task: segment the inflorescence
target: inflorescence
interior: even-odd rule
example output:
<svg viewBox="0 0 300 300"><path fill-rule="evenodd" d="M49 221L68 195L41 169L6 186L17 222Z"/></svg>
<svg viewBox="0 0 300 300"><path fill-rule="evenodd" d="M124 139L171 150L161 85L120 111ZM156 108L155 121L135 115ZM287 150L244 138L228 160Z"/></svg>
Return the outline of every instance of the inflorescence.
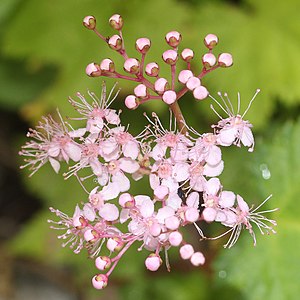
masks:
<svg viewBox="0 0 300 300"><path fill-rule="evenodd" d="M181 258L198 267L206 262L202 252L195 249L183 235L182 228L189 225L193 225L200 235L200 240L213 239L230 235L225 247L231 248L236 242L243 228L248 230L256 245L256 240L253 225L256 225L261 233L275 233L274 227L276 222L267 218L265 214L276 210L257 211L269 198L256 208L250 208L241 196L224 189L218 177L224 169L221 148L233 145L240 147L245 146L252 152L254 148L254 140L251 123L244 118L259 89L255 94L243 115L239 113L240 97L238 95L238 108L236 114L227 95L219 94L221 101L216 101L202 84L202 78L208 73L220 67L228 67L232 65L232 56L227 53L222 53L216 58L212 52L218 41L217 35L209 34L203 39L208 51L202 58L202 71L196 76L190 67L194 55L193 49L183 49L179 55L178 47L182 39L181 34L175 30L167 33L165 39L171 49L164 52L162 56L164 62L170 66L171 73L170 80L159 76L159 64L153 61L145 65L145 57L151 45L149 38L139 38L136 42L136 49L141 55L140 59L127 57L122 34L123 21L120 15L113 15L108 22L119 34L106 39L96 30L96 18L89 16L84 18L84 25L94 32L114 50L124 57L124 69L129 75L117 73L113 60L106 58L100 64L92 63L86 67L86 74L93 77L104 76L138 82L133 95L126 96L125 105L131 110L143 103L152 100L161 100L167 104L171 112L169 129L165 129L155 112L150 117L146 115L149 124L139 135L133 136L128 130L128 126L121 125L120 112L109 107L119 94L114 88L108 94L104 82L100 99L89 91L89 99L77 92L77 100L70 98L69 102L80 115L70 120L84 121L85 125L76 129L63 119L58 111L59 122L50 116L44 117L35 129L30 129L28 135L31 140L22 147L20 154L26 157L24 167L28 167L32 174L49 161L55 172L59 172L61 163L70 164L68 171L63 174L66 179L75 176L87 195L87 201L81 207L77 205L74 213L71 217L54 208L49 209L59 218L58 222L50 220L51 228L64 231L59 237L63 242L63 246L70 246L77 254L83 249L87 250L89 257L94 259L96 267L101 271L91 279L95 289L102 289L107 285L109 277L124 254L134 244L138 244L138 250L146 249L151 252L145 261L146 268L151 271L157 271L162 263L161 252L165 255L166 268L170 270L168 251L171 247L178 247ZM220 118L219 122L212 126L212 132L200 133L188 126L179 108L178 101L187 91L192 91L195 100L203 100L209 96L217 106L212 108ZM201 227L201 222L211 223L218 222L226 227L224 233L214 238L206 237ZM136 195L130 194L130 186L145 176L148 176L152 194L148 195L140 194ZM180 57L186 64L186 68L178 72L176 63ZM91 190L87 190L85 183L89 179L95 187ZM177 80L181 87L176 91ZM155 82L145 78L145 74Z"/></svg>

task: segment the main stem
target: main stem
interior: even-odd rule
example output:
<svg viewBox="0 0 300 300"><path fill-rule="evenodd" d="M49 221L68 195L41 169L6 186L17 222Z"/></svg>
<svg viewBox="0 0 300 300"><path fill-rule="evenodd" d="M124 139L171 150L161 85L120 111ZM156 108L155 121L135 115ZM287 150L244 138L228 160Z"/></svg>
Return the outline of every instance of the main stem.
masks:
<svg viewBox="0 0 300 300"><path fill-rule="evenodd" d="M169 105L170 108L175 117L177 124L179 129L182 134L186 134L187 133L187 129L185 120L179 105L177 100L174 103Z"/></svg>

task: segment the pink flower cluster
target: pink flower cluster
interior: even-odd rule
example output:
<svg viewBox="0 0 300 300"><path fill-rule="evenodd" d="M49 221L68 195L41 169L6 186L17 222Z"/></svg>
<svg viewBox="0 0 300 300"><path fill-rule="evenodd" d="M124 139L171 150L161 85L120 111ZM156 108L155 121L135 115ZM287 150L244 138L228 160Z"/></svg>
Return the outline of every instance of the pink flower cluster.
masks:
<svg viewBox="0 0 300 300"><path fill-rule="evenodd" d="M166 35L166 41L173 49L163 52L163 60L171 66L171 86L165 78L159 77L159 66L155 62L147 64L145 71L147 75L156 78L155 84L150 83L143 75L144 58L151 45L150 40L143 38L137 40L136 47L142 56L141 61L127 57L121 30L123 25L123 20L118 14L110 18L110 25L120 33L106 40L110 47L120 53L125 59L124 68L132 77L123 76L116 72L114 64L110 59L105 59L100 65L90 64L87 68L88 75L95 76L102 75L141 82L134 90L134 95L126 96L125 103L127 107L132 108L143 102L153 99L162 99L174 113L170 118L170 126L167 130L154 112L151 117L146 116L149 124L137 137L129 133L128 126L121 125L120 112L109 107L119 94L113 90L108 94L104 83L100 100L94 94L89 92L91 102L78 92L76 101L70 97L69 101L79 114L76 118L68 118L72 121L80 121L81 127L76 129L59 115L59 122L50 116L44 118L35 129L29 129L28 137L32 139L22 147L20 154L26 157L24 167L28 167L33 175L44 163L50 163L55 172L59 173L61 162L70 165L64 175L65 179L75 176L87 195L87 201L80 206L76 206L74 214L70 217L55 208L49 209L58 216L59 221L49 220L52 228L65 231L59 237L63 241L63 246L69 245L76 254L85 248L100 272L92 278L92 284L97 289L103 289L107 285L109 277L124 254L134 243L138 244L138 250L145 249L150 252L144 263L149 271L157 271L162 263L161 252L165 255L166 268L170 270L168 251L171 247L178 247L181 258L190 261L195 267L205 264L205 258L202 252L194 248L183 234L183 227L191 225L198 231L201 240L218 238L229 234L229 239L225 246L229 248L235 244L243 228L248 230L256 244L253 225L257 226L262 234L274 232L276 221L266 218L264 214L275 210L257 211L269 198L256 208L250 208L240 195L224 189L218 177L224 169L221 148L233 145L244 146L253 152L254 142L251 123L244 118L259 90L255 94L245 112L241 115L238 110L234 112L228 96L219 94L222 104L210 96L221 112L227 114L224 119L212 105L212 108L221 119L208 133L199 133L194 129L189 127L182 115L177 100L191 89L196 99L205 99L209 94L199 80L208 72L220 66L230 66L233 60L229 54L223 53L216 59L211 51L218 42L218 38L211 34L206 36L204 42L209 52L202 57L203 69L200 75L195 76L191 69L190 62L194 55L192 50L184 49L180 55L187 64L187 68L179 72L178 81L185 86L175 93L176 62L178 58L178 46L181 41L181 35L174 30ZM206 237L201 227L201 222L217 222L228 228L220 236L213 238ZM141 194L133 195L130 191L132 183L147 176L152 191L150 195ZM84 19L84 26L102 36L96 29L95 17L89 16ZM90 179L93 186L92 190L87 189L85 182ZM240 99L238 95L238 107L240 107ZM152 96L151 91L157 94Z"/></svg>

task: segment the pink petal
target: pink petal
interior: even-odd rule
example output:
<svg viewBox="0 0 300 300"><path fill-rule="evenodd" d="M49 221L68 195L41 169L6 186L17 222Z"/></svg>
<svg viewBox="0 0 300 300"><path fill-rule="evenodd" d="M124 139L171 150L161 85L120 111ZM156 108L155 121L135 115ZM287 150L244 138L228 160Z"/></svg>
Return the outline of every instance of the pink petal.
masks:
<svg viewBox="0 0 300 300"><path fill-rule="evenodd" d="M60 169L60 163L56 160L51 157L49 157L49 161L52 167L56 173L58 173Z"/></svg>
<svg viewBox="0 0 300 300"><path fill-rule="evenodd" d="M217 212L214 208L208 207L204 209L202 214L205 221L208 222L213 222L215 220L217 213Z"/></svg>
<svg viewBox="0 0 300 300"><path fill-rule="evenodd" d="M224 162L222 161L218 164L213 166L208 164L205 164L203 172L203 175L209 176L210 177L219 176L222 172L224 168Z"/></svg>
<svg viewBox="0 0 300 300"><path fill-rule="evenodd" d="M173 178L178 182L181 182L186 180L189 176L189 171L190 167L188 163L176 163L173 168L172 173Z"/></svg>
<svg viewBox="0 0 300 300"><path fill-rule="evenodd" d="M112 176L112 180L113 182L118 184L119 190L121 192L125 192L129 190L130 186L130 182L128 178L121 172L119 172Z"/></svg>
<svg viewBox="0 0 300 300"><path fill-rule="evenodd" d="M216 195L219 190L220 190L221 186L220 180L217 178L213 178L209 179L206 183L205 188L206 193L210 195Z"/></svg>
<svg viewBox="0 0 300 300"><path fill-rule="evenodd" d="M120 169L127 173L129 173L131 174L137 171L140 167L138 163L132 159L128 157L123 158L119 159L119 165Z"/></svg>
<svg viewBox="0 0 300 300"><path fill-rule="evenodd" d="M252 132L250 128L246 126L244 126L241 138L241 140L244 146L248 147L252 146L252 145L254 142L254 138Z"/></svg>
<svg viewBox="0 0 300 300"><path fill-rule="evenodd" d="M172 216L174 216L175 212L174 209L168 206L166 206L164 207L159 209L157 213L156 218L160 224L164 224L166 218L168 218Z"/></svg>
<svg viewBox="0 0 300 300"><path fill-rule="evenodd" d="M190 193L186 200L186 202L187 206L191 207L198 208L199 204L199 193L195 192L191 192L193 193Z"/></svg>
<svg viewBox="0 0 300 300"><path fill-rule="evenodd" d="M151 217L153 215L154 209L154 205L153 201L149 198L148 198L144 200L140 208L141 215L145 218Z"/></svg>
<svg viewBox="0 0 300 300"><path fill-rule="evenodd" d="M243 212L247 212L248 214L249 210L249 206L248 205L240 195L237 195L237 198L238 206L241 210Z"/></svg>
<svg viewBox="0 0 300 300"><path fill-rule="evenodd" d="M213 145L214 146L211 146L209 153L206 159L207 163L209 163L211 165L216 165L220 163L222 155L221 153L221 149L217 146Z"/></svg>
<svg viewBox="0 0 300 300"><path fill-rule="evenodd" d="M99 215L104 219L107 221L114 221L118 219L119 215L119 211L116 205L109 203L105 203L99 211Z"/></svg>
<svg viewBox="0 0 300 300"><path fill-rule="evenodd" d="M232 207L234 205L235 199L235 194L233 192L229 191L222 191L222 193L220 195L219 203L221 207L226 208Z"/></svg>
<svg viewBox="0 0 300 300"><path fill-rule="evenodd" d="M219 135L218 134L218 139L219 143L223 146L231 146L234 141L237 135L237 129L234 127L230 128L225 128L221 129Z"/></svg>
<svg viewBox="0 0 300 300"><path fill-rule="evenodd" d="M69 157L74 161L76 162L80 160L82 151L80 146L73 143L74 142L70 142L65 145L64 149Z"/></svg>

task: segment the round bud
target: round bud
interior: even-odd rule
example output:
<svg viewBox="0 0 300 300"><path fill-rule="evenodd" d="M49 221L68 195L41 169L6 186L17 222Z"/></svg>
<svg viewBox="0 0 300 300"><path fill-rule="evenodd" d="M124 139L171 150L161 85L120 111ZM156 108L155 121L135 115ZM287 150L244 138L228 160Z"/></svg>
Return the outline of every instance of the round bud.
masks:
<svg viewBox="0 0 300 300"><path fill-rule="evenodd" d="M203 219L207 222L213 222L215 220L217 213L215 209L210 207L206 207L203 211L202 213Z"/></svg>
<svg viewBox="0 0 300 300"><path fill-rule="evenodd" d="M114 15L110 17L109 22L112 28L116 30L121 30L123 26L123 21L122 17L118 14L114 14Z"/></svg>
<svg viewBox="0 0 300 300"><path fill-rule="evenodd" d="M176 246L176 247L180 245L183 239L182 234L180 232L176 231L172 232L171 232L168 239L169 239L169 241L172 246Z"/></svg>
<svg viewBox="0 0 300 300"><path fill-rule="evenodd" d="M164 78L160 78L156 80L154 85L155 91L159 93L160 94L164 93L166 89L168 86L168 81Z"/></svg>
<svg viewBox="0 0 300 300"><path fill-rule="evenodd" d="M91 64L88 64L85 71L88 76L93 77L97 77L101 76L101 70L99 64L93 63L89 63Z"/></svg>
<svg viewBox="0 0 300 300"><path fill-rule="evenodd" d="M139 104L137 99L136 96L132 95L128 95L125 99L125 103L126 107L130 109L134 109L138 107Z"/></svg>
<svg viewBox="0 0 300 300"><path fill-rule="evenodd" d="M205 258L203 254L204 253L199 252L195 252L191 257L190 259L191 263L195 266L203 265L205 262Z"/></svg>
<svg viewBox="0 0 300 300"><path fill-rule="evenodd" d="M197 221L199 217L199 213L197 209L193 207L189 207L185 212L185 220L188 222L193 223Z"/></svg>
<svg viewBox="0 0 300 300"><path fill-rule="evenodd" d="M184 49L181 53L181 56L184 61L189 62L193 59L194 55L194 54L193 50L192 50L188 48Z"/></svg>
<svg viewBox="0 0 300 300"><path fill-rule="evenodd" d="M166 199L165 198L169 193L169 189L168 187L163 185L161 185L157 186L154 190L154 195L157 199L162 200Z"/></svg>
<svg viewBox="0 0 300 300"><path fill-rule="evenodd" d="M198 87L194 89L193 94L194 98L197 100L202 100L206 98L209 94L208 90L203 86L199 85L201 86L198 86Z"/></svg>
<svg viewBox="0 0 300 300"><path fill-rule="evenodd" d="M91 242L92 243L98 240L99 236L98 232L96 230L92 229L89 229L84 232L84 238L87 242Z"/></svg>
<svg viewBox="0 0 300 300"><path fill-rule="evenodd" d="M90 30L92 30L96 28L96 18L93 16L86 16L83 20L83 25Z"/></svg>
<svg viewBox="0 0 300 300"><path fill-rule="evenodd" d="M107 58L107 59L102 60L101 64L100 62L100 67L101 71L108 72L114 73L113 72L115 71L115 67L114 62L110 59Z"/></svg>
<svg viewBox="0 0 300 300"><path fill-rule="evenodd" d="M204 43L207 48L211 50L212 49L218 44L218 37L216 35L212 34L208 34L204 39Z"/></svg>
<svg viewBox="0 0 300 300"><path fill-rule="evenodd" d="M121 248L122 248L124 244L121 239L116 237L117 238L109 238L107 241L107 245L106 245L109 251L110 250L112 252L121 250Z"/></svg>
<svg viewBox="0 0 300 300"><path fill-rule="evenodd" d="M109 257L105 256L100 256L98 257L97 257L95 261L95 265L98 269L102 271L109 268L111 265L111 259Z"/></svg>
<svg viewBox="0 0 300 300"><path fill-rule="evenodd" d="M161 264L162 264L162 260L161 260L160 256L157 255L153 253L146 258L145 263L146 268L151 271L157 271Z"/></svg>
<svg viewBox="0 0 300 300"><path fill-rule="evenodd" d="M214 54L210 53L205 53L207 54L204 54L202 58L202 62L205 68L208 68L214 66L216 63L216 56L215 58Z"/></svg>
<svg viewBox="0 0 300 300"><path fill-rule="evenodd" d="M164 52L162 56L163 59L167 64L174 65L178 59L178 55L177 51L173 50L168 50Z"/></svg>
<svg viewBox="0 0 300 300"><path fill-rule="evenodd" d="M106 287L108 283L108 277L106 275L102 274L97 274L99 275L95 275L92 279L92 284L94 288L98 289L102 289Z"/></svg>
<svg viewBox="0 0 300 300"><path fill-rule="evenodd" d="M150 234L155 237L159 236L161 233L161 227L159 223L154 223L150 226L149 230Z"/></svg>
<svg viewBox="0 0 300 300"><path fill-rule="evenodd" d="M166 42L172 47L177 47L181 41L182 39L182 37L180 33L176 31L172 31L168 33L167 33L165 37Z"/></svg>
<svg viewBox="0 0 300 300"><path fill-rule="evenodd" d="M177 95L175 91L169 90L163 93L162 99L165 103L169 105L175 102L177 97Z"/></svg>
<svg viewBox="0 0 300 300"><path fill-rule="evenodd" d="M221 54L220 54L218 58L218 62L221 67L228 67L232 66L233 62L233 59L231 54L227 53L223 53Z"/></svg>
<svg viewBox="0 0 300 300"><path fill-rule="evenodd" d="M172 230L176 230L178 229L180 225L180 221L179 218L173 215L174 216L171 216L165 219L165 224L168 229Z"/></svg>
<svg viewBox="0 0 300 300"><path fill-rule="evenodd" d="M136 74L140 71L139 70L140 65L138 60L134 58L129 58L125 60L124 65L124 70L129 73L134 74Z"/></svg>
<svg viewBox="0 0 300 300"><path fill-rule="evenodd" d="M159 74L159 67L157 63L153 62L146 64L146 66L145 71L148 76L155 77Z"/></svg>
<svg viewBox="0 0 300 300"><path fill-rule="evenodd" d="M194 250L192 245L188 244L186 244L181 247L179 251L180 253L181 258L185 260L190 259L193 254L194 254Z"/></svg>
<svg viewBox="0 0 300 300"><path fill-rule="evenodd" d="M200 79L194 76L192 77L190 77L187 82L186 85L187 88L192 91L193 90L201 85Z"/></svg>
<svg viewBox="0 0 300 300"><path fill-rule="evenodd" d="M124 193L120 195L119 200L119 204L124 208L130 208L135 206L135 200L133 196L131 194L127 193Z"/></svg>
<svg viewBox="0 0 300 300"><path fill-rule="evenodd" d="M182 84L186 84L189 79L190 78L194 76L192 72L193 71L187 70L183 70L179 73L178 77L178 81L182 83Z"/></svg>
<svg viewBox="0 0 300 300"><path fill-rule="evenodd" d="M138 52L139 52L143 54L145 54L149 49L151 45L151 41L147 38L140 38L136 40L136 42L135 46Z"/></svg>
<svg viewBox="0 0 300 300"><path fill-rule="evenodd" d="M135 95L140 98L146 98L148 95L147 87L143 84L139 84L139 85L135 87L134 92Z"/></svg>
<svg viewBox="0 0 300 300"><path fill-rule="evenodd" d="M113 36L109 38L108 43L109 47L114 50L118 51L122 49L122 38L118 35L113 35Z"/></svg>

